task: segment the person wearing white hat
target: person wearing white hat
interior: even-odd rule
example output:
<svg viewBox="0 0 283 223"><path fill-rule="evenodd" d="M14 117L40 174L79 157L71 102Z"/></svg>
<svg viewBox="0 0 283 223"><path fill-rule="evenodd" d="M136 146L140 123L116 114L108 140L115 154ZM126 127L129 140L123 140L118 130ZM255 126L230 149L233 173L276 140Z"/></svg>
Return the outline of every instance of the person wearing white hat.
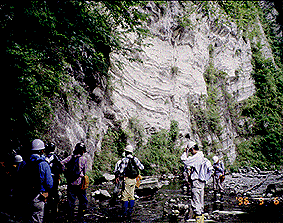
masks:
<svg viewBox="0 0 283 223"><path fill-rule="evenodd" d="M22 181L21 179L22 171L26 163L23 159L21 155L16 155L14 156L13 167L11 171L11 183L12 181L11 187L12 201L11 203L13 207L12 209L15 210L14 214L16 218L20 218L19 219L24 216L24 214L22 206L24 205L22 199L21 192L22 194Z"/></svg>
<svg viewBox="0 0 283 223"><path fill-rule="evenodd" d="M27 161L23 169L23 173L22 175L25 182L24 186L25 200L28 205L26 205L27 210L26 211L26 221L31 222L43 222L45 202L46 202L48 196L48 192L49 192L53 185L53 180L51 174L51 170L49 164L45 160L45 156L43 155L43 151L45 148L43 141L39 139L32 140L31 151L31 155Z"/></svg>
<svg viewBox="0 0 283 223"><path fill-rule="evenodd" d="M15 171L18 175L19 173L22 169L26 163L23 159L21 155L15 155L14 160L13 166L15 169Z"/></svg>
<svg viewBox="0 0 283 223"><path fill-rule="evenodd" d="M200 223L204 222L204 188L206 181L208 181L211 175L213 168L209 160L205 158L203 152L199 150L198 146L195 142L191 141L187 141L184 146L185 150L181 157L181 159L185 165L186 168L189 172L191 183L192 196L191 203L193 211L195 215L196 221ZM190 152L192 156L188 156ZM191 217L193 216L185 216L187 217Z"/></svg>
<svg viewBox="0 0 283 223"><path fill-rule="evenodd" d="M223 182L225 178L225 168L223 163L219 158L218 156L215 156L212 158L214 163L213 166L214 170L213 179L213 187L216 194L216 191L219 191L221 195L221 199L222 199L224 191Z"/></svg>
<svg viewBox="0 0 283 223"><path fill-rule="evenodd" d="M127 145L125 149L125 153L126 157L122 159L122 161L118 169L119 175L123 177L124 179L124 186L122 191L123 213L123 217L126 218L131 218L131 214L132 214L135 201L134 194L135 187L136 183L136 178L138 175L138 169L143 171L144 167L140 161L137 157L133 156L134 147L131 145Z"/></svg>

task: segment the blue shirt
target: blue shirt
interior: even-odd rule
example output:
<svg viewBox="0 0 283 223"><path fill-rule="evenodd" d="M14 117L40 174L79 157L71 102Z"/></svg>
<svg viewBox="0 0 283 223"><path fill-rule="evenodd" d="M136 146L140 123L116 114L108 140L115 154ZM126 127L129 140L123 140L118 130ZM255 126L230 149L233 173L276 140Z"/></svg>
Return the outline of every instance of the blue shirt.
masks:
<svg viewBox="0 0 283 223"><path fill-rule="evenodd" d="M32 154L30 157L30 161L37 161L41 160L43 161L39 163L40 177L40 192L45 192L52 188L53 184L53 179L51 174L51 170L49 165L45 160L45 156L40 156L37 154Z"/></svg>

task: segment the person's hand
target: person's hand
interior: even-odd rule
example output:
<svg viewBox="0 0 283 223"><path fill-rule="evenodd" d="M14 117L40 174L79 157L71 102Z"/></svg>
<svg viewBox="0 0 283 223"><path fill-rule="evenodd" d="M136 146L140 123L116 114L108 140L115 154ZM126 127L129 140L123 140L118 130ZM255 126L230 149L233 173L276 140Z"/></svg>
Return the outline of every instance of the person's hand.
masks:
<svg viewBox="0 0 283 223"><path fill-rule="evenodd" d="M44 201L45 203L47 200L48 196L48 192L43 192L40 196L40 200Z"/></svg>

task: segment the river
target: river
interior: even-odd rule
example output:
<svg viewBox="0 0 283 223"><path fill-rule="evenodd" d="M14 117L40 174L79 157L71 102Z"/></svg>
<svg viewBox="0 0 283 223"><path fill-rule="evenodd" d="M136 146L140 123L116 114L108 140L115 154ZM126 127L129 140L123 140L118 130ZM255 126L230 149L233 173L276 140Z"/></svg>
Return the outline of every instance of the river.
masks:
<svg viewBox="0 0 283 223"><path fill-rule="evenodd" d="M256 194L259 190L258 181L256 181L259 177L251 179L249 175L241 174L243 179L238 176L227 175L225 185L225 193L223 197L223 201L214 201L215 195L213 191L211 181L205 187L205 213L206 218L205 222L283 222L283 206L282 191L271 194ZM136 201L131 222L185 222L184 218L190 209L190 198L189 194L185 193L182 186L182 180L178 177L165 181L161 188L151 187L136 190ZM111 198L103 195L97 196L93 196L93 191L102 190L109 191L109 195L113 190L113 183L109 182L105 182L97 185L93 185L88 189L89 209L85 216L85 222L122 222L118 215L121 210L121 203L117 202L112 205ZM274 179L268 183L280 182L278 179L282 179L283 173L270 175L269 180ZM59 213L58 221L63 220L65 207L61 206L61 214ZM243 188L236 187L239 190L235 190L235 183L239 186L242 181ZM259 185L264 188L264 182ZM256 186L250 186L253 182ZM216 195L217 200L220 198ZM194 220L189 221L194 222Z"/></svg>

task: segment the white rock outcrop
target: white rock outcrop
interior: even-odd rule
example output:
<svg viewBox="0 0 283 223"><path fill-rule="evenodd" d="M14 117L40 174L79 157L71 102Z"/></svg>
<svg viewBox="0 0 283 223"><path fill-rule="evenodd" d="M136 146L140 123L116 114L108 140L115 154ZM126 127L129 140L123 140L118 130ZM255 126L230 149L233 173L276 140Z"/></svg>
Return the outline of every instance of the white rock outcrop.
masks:
<svg viewBox="0 0 283 223"><path fill-rule="evenodd" d="M171 119L178 121L181 132L191 132L190 114L188 107L188 99L194 95L203 95L207 94L207 86L203 75L207 68L211 59L216 69L226 72L228 76L227 81L227 91L236 96L238 101L246 99L254 93L254 86L251 77L252 66L251 61L251 50L250 43L238 35L236 31L236 26L232 24L231 27L223 25L216 25L209 17L197 12L187 15L185 9L182 8L177 1L168 2L167 6L157 6L154 2L149 2L144 10L151 15L148 21L148 27L152 36L145 39L144 44L149 45L142 48L143 52L133 56L142 59L143 63L135 62L129 62L124 58L115 54L111 55L112 60L118 60L124 64L123 71L117 70L111 71L115 82L113 98L115 110L119 119L127 119L131 117L137 117L144 126L149 126L158 129L169 129ZM225 147L229 148L228 155L231 162L235 159L235 147L232 139L227 139ZM192 27L181 27L178 21L182 16L187 16L191 22ZM134 34L131 38L131 42L135 42L135 38ZM192 7L192 3L188 3L188 7ZM213 53L210 52L210 48L213 48ZM229 127L227 130L232 131ZM234 135L233 131L230 135Z"/></svg>
<svg viewBox="0 0 283 223"><path fill-rule="evenodd" d="M190 137L201 145L205 141L208 148L208 153L215 153L226 158L232 163L236 157L236 149L235 140L237 136L236 125L240 124L241 120L232 120L224 94L229 93L233 102L239 102L248 98L256 92L251 75L252 71L252 54L250 41L242 36L236 25L230 22L222 12L216 13L212 10L204 11L202 3L196 4L190 1L184 1L181 6L179 1L156 2L148 1L142 10L150 16L144 24L149 30L151 35L144 39L143 45L139 45L139 36L135 33L128 34L129 40L123 43L126 47L141 48L141 52L137 51L130 56L143 62L131 62L120 54L111 53L110 58L112 66L109 71L112 78L113 95L106 93L107 80L101 80L94 75L95 87L91 88L82 72L69 69L72 86L66 86L66 91L70 91L69 97L61 98L54 102L55 112L50 130L49 138L60 146L62 153L67 150L69 155L73 149L76 143L83 141L87 146L90 163L94 157L94 153L101 151L101 142L108 128L118 125L126 126L129 118L137 118L148 134L161 129L169 129L171 120L178 121L182 135L189 133ZM208 108L206 98L211 87L206 83L205 74L211 64L215 70L226 72L226 77L218 80L214 87L219 90L218 101L216 105L222 132L217 134L210 131L206 123L202 131L208 131L201 136L194 128L198 117L195 113ZM257 37L264 46L263 50L266 57L273 57L262 28L259 26L261 34ZM115 61L123 62L123 70L115 68ZM216 23L217 16L222 17ZM209 3L217 5L217 1ZM85 90L80 94L81 88ZM212 148L217 143L217 147ZM79 78L75 78L76 74Z"/></svg>

